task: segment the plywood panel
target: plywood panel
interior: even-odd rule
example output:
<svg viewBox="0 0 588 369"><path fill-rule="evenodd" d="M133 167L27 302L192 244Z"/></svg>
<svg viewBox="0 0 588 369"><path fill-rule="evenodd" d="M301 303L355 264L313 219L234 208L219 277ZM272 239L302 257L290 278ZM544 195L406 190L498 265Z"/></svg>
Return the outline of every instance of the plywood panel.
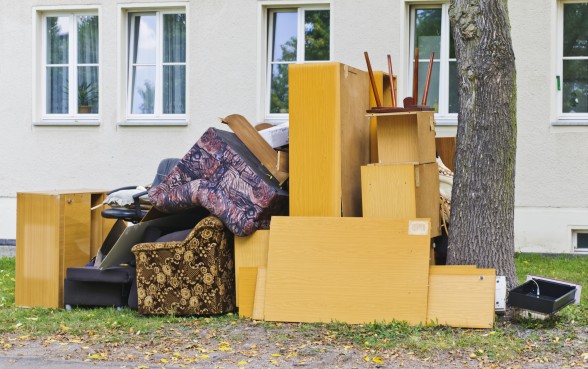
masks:
<svg viewBox="0 0 588 369"><path fill-rule="evenodd" d="M454 327L475 328L492 328L494 321L494 314L496 274L494 269L479 269L468 266L430 266L427 321L435 323Z"/></svg>
<svg viewBox="0 0 588 369"><path fill-rule="evenodd" d="M267 267L258 267L257 270L257 277L252 318L256 320L265 320L265 303L266 289L267 271Z"/></svg>
<svg viewBox="0 0 588 369"><path fill-rule="evenodd" d="M435 162L435 145L434 112L403 112L401 113L392 113L374 114L377 118L378 163L404 163L408 162L425 163Z"/></svg>
<svg viewBox="0 0 588 369"><path fill-rule="evenodd" d="M91 228L90 251L90 255L91 257L95 256L106 238L116 222L116 219L108 219L101 216L102 207L101 206L91 210ZM93 193L91 196L91 207L93 208L102 204L106 196L104 193Z"/></svg>
<svg viewBox="0 0 588 369"><path fill-rule="evenodd" d="M388 74L381 71L374 71L374 77L381 101L384 106L391 106L391 97L392 97L388 79ZM377 117L370 117L370 163L378 163L377 134ZM373 91L370 87L369 92L370 97L369 102L369 107L375 107L376 104ZM396 93L396 76L393 77L394 83L394 89Z"/></svg>
<svg viewBox="0 0 588 369"><path fill-rule="evenodd" d="M410 164L394 164L370 165L361 167L362 189L362 203L364 216L371 217L412 218L431 218L431 238L441 235L439 209L439 185L438 172L436 163L420 165Z"/></svg>
<svg viewBox="0 0 588 369"><path fill-rule="evenodd" d="M257 280L257 268L247 267L243 267L239 269L240 278L237 286L240 291L239 312L239 316L247 317L251 317L253 313L254 304L255 296L255 292Z"/></svg>
<svg viewBox="0 0 588 369"><path fill-rule="evenodd" d="M436 145L436 150L438 155L444 163L450 170L455 171L454 161L455 157L456 137L438 137L435 139Z"/></svg>
<svg viewBox="0 0 588 369"><path fill-rule="evenodd" d="M368 217L411 218L417 217L415 178L415 166L411 164L399 164L395 165L370 165L361 167L363 216Z"/></svg>
<svg viewBox="0 0 588 369"><path fill-rule="evenodd" d="M297 216L361 216L361 199L359 167L369 162L369 122L364 112L369 106L368 95L369 85L367 73L339 63L313 63L289 65L289 106L290 132L289 157L290 181L289 185L290 215Z"/></svg>
<svg viewBox="0 0 588 369"><path fill-rule="evenodd" d="M60 203L58 197L29 193L17 193L17 224L16 247L16 271L15 302L16 306L39 306L56 308L60 306L59 291L60 261L59 247L60 235L60 214L59 207Z"/></svg>
<svg viewBox="0 0 588 369"><path fill-rule="evenodd" d="M240 274L239 270L244 267L263 267L267 266L267 262L269 242L269 230L258 230L251 235L244 237L235 237L235 268L236 296L237 306L239 306L240 296L240 291L239 284Z"/></svg>
<svg viewBox="0 0 588 369"><path fill-rule="evenodd" d="M272 217L265 301L265 319L272 321L311 322L328 322L335 320L351 323L362 323L378 321L404 320L414 324L424 322L426 318L427 292L429 260L429 221L381 218L291 217Z"/></svg>

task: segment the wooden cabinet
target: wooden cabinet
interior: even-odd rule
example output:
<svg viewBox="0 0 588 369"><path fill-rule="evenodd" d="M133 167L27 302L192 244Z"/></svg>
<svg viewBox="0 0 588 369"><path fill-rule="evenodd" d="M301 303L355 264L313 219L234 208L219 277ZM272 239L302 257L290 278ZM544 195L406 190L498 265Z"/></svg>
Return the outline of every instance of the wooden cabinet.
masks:
<svg viewBox="0 0 588 369"><path fill-rule="evenodd" d="M289 97L290 141L289 162L290 184L289 182L290 216L361 216L361 196L360 167L369 163L369 119L366 115L366 111L369 107L369 79L367 73L340 63L331 62L327 63L293 64L289 66Z"/></svg>
<svg viewBox="0 0 588 369"><path fill-rule="evenodd" d="M63 281L67 267L85 265L98 250L113 224L115 220L102 219L99 208L91 211L91 207L101 204L105 196L103 191L50 191L46 192L17 193L16 280L16 292L15 301L17 306L33 306L57 308L63 306Z"/></svg>

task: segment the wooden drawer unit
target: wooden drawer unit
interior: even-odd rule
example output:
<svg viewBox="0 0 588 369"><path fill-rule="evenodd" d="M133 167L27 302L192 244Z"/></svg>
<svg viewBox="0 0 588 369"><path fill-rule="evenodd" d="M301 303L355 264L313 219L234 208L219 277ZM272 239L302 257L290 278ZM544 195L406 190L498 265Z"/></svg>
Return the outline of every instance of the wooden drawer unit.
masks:
<svg viewBox="0 0 588 369"><path fill-rule="evenodd" d="M101 209L91 210L93 206L98 205L104 201L104 191L50 191L48 192L17 193L16 280L16 291L15 301L17 306L33 306L57 308L63 306L63 282L67 267L86 265L98 250L115 221L103 219L100 214Z"/></svg>

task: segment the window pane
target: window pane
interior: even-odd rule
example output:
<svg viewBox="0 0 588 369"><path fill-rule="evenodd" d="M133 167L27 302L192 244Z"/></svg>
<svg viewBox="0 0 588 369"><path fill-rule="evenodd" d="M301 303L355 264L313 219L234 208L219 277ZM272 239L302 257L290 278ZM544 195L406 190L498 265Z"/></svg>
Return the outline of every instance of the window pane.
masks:
<svg viewBox="0 0 588 369"><path fill-rule="evenodd" d="M439 96L439 62L433 62L433 65L431 78L428 92L427 105L431 107L434 107L436 112L438 112ZM428 62L419 62L419 98L417 104L419 105L421 104L425 86L429 63Z"/></svg>
<svg viewBox="0 0 588 369"><path fill-rule="evenodd" d="M94 64L98 63L98 20L98 16L80 16L77 18L78 32L77 36L78 40L78 63L83 64Z"/></svg>
<svg viewBox="0 0 588 369"><path fill-rule="evenodd" d="M305 60L309 61L330 60L330 10L317 10L315 11L305 11Z"/></svg>
<svg viewBox="0 0 588 369"><path fill-rule="evenodd" d="M288 64L277 64L272 67L271 87L270 102L270 113L288 113Z"/></svg>
<svg viewBox="0 0 588 369"><path fill-rule="evenodd" d="M457 61L449 61L449 102L448 113L458 113L459 109L459 99L458 86L457 65Z"/></svg>
<svg viewBox="0 0 588 369"><path fill-rule="evenodd" d="M163 114L185 114L185 93L186 71L186 67L183 65L175 65L171 66L163 66L163 83L164 87L163 94Z"/></svg>
<svg viewBox="0 0 588 369"><path fill-rule="evenodd" d="M588 60L563 60L563 94L562 109L564 113L584 113L588 112Z"/></svg>
<svg viewBox="0 0 588 369"><path fill-rule="evenodd" d="M88 66L86 67L78 67L78 89L77 93L78 103L78 113L82 114L86 114L90 113L94 114L98 113L99 98L98 71L98 67L92 66Z"/></svg>
<svg viewBox="0 0 588 369"><path fill-rule="evenodd" d="M442 12L440 8L436 9L416 9L415 12L416 19L415 20L415 32L416 36L415 41L415 48L419 48L419 55L424 58L428 58L431 52L434 51L436 56L440 56L441 32L441 18Z"/></svg>
<svg viewBox="0 0 588 369"><path fill-rule="evenodd" d="M51 114L68 114L68 67L47 67L46 102L46 113Z"/></svg>
<svg viewBox="0 0 588 369"><path fill-rule="evenodd" d="M156 60L156 49L157 45L156 28L156 15L143 15L141 16L134 16L135 20L133 36L133 44L134 54L132 59L133 63L144 64L154 64Z"/></svg>
<svg viewBox="0 0 588 369"><path fill-rule="evenodd" d="M154 114L155 92L155 67L149 66L138 66L133 68L132 97L132 103L131 114Z"/></svg>
<svg viewBox="0 0 588 369"><path fill-rule="evenodd" d="M450 59L454 59L456 58L455 51L455 44L453 36L453 31L450 27L449 34L449 38L450 42L449 47L449 57Z"/></svg>
<svg viewBox="0 0 588 369"><path fill-rule="evenodd" d="M273 15L274 28L272 38L273 46L272 61L296 61L297 33L297 13L293 12L275 12Z"/></svg>
<svg viewBox="0 0 588 369"><path fill-rule="evenodd" d="M68 59L69 36L70 24L70 17L47 17L47 64L68 64Z"/></svg>
<svg viewBox="0 0 588 369"><path fill-rule="evenodd" d="M588 56L588 3L571 3L569 4L564 4L564 35L563 56Z"/></svg>
<svg viewBox="0 0 588 369"><path fill-rule="evenodd" d="M163 17L164 34L163 36L164 40L163 45L164 50L163 55L163 62L186 62L186 19L185 14L165 14Z"/></svg>

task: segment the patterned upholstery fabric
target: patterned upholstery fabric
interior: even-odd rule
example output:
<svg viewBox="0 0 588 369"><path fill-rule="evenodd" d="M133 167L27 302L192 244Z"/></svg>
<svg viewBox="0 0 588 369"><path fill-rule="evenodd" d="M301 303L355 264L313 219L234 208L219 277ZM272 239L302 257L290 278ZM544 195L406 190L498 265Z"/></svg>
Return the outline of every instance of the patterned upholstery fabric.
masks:
<svg viewBox="0 0 588 369"><path fill-rule="evenodd" d="M185 315L205 315L226 313L235 310L235 290L233 244L232 235L228 232L219 219L213 216L208 216L199 222L184 241L176 242L150 243L137 244L131 249L136 257L136 276L139 313L146 315L162 315L166 314Z"/></svg>
<svg viewBox="0 0 588 369"><path fill-rule="evenodd" d="M178 212L185 209L201 206L217 217L237 236L246 236L258 229L268 229L271 215L287 215L288 193L281 188L277 182L258 160L233 133L225 131L209 128L205 133L159 185L151 188L148 193L150 201L157 210L168 213Z"/></svg>

